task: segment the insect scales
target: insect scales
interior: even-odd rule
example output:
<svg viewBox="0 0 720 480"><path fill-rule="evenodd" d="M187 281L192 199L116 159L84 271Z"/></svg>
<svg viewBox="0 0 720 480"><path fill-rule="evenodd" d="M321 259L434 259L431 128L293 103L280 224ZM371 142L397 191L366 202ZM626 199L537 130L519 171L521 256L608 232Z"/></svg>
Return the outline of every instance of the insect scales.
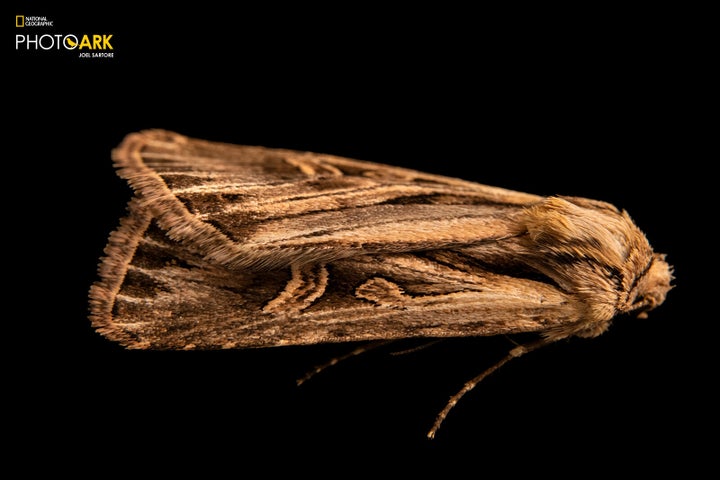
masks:
<svg viewBox="0 0 720 480"><path fill-rule="evenodd" d="M315 153L225 144L193 139L167 131L151 130L128 135L112 153L118 174L129 182L136 195L128 204L128 213L110 237L98 270L100 279L90 288L90 320L102 335L133 349L225 349L358 341L479 336L537 332L537 341L515 347L502 360L469 382L449 401L428 434L432 437L458 399L504 363L539 347L571 336L594 337L603 333L618 313L636 312L640 317L663 302L671 286L671 268L661 254L654 253L645 237L626 213L605 202L575 197L543 197L407 169Z"/></svg>

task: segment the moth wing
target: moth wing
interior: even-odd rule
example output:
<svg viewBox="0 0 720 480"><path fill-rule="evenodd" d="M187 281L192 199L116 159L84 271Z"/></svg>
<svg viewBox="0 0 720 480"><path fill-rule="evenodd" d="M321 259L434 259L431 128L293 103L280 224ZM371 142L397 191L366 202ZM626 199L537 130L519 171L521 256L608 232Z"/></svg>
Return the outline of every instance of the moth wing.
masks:
<svg viewBox="0 0 720 480"><path fill-rule="evenodd" d="M541 201L542 197L416 171L333 156L287 150L225 144L192 139L170 132L155 130L129 135L113 153L120 176L128 180L146 207L173 239L196 249L209 259L224 265L258 270L284 267L293 264L325 262L364 254L395 253L471 245L516 235L518 230L514 216L525 207Z"/></svg>
<svg viewBox="0 0 720 480"><path fill-rule="evenodd" d="M446 337L543 331L581 319L583 306L550 284L528 278L516 278L492 272L472 262L473 251L437 251L423 254L391 253L339 259L332 263L297 265L272 271L259 271L230 269L206 259L202 253L169 237L153 218L149 209L136 199L130 202L128 215L110 239L100 269L101 279L90 290L91 321L101 334L130 348L175 349L206 349L256 347L416 337Z"/></svg>

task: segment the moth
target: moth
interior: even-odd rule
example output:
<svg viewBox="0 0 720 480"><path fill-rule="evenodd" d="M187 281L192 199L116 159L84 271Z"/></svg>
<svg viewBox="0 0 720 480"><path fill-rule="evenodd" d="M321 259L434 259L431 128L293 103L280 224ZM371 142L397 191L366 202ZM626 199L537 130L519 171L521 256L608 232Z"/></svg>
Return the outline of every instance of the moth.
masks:
<svg viewBox="0 0 720 480"><path fill-rule="evenodd" d="M438 338L536 333L538 340L513 348L505 358L467 383L439 415L428 436L434 434L457 400L504 363L539 347L569 337L594 337L603 333L617 314L635 312L641 317L662 303L671 287L672 270L662 254L654 253L646 238L626 213L605 202L575 197L535 195L392 166L315 153L209 142L158 129L129 134L112 154L119 176L127 180L136 194L129 202L127 215L110 237L89 295L90 321L100 334L131 349L225 349L417 338Z"/></svg>

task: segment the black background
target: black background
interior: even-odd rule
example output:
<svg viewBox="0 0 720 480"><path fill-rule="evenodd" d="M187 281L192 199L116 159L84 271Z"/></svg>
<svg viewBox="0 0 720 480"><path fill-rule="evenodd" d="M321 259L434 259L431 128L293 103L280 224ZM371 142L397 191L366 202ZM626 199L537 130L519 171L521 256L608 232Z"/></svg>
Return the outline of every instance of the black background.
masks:
<svg viewBox="0 0 720 480"><path fill-rule="evenodd" d="M706 457L695 437L716 422L704 407L711 404L709 327L712 298L701 293L709 263L690 260L707 249L694 209L709 202L697 183L708 157L698 145L710 130L702 121L704 65L677 12L603 12L454 10L433 5L394 12L375 6L317 9L280 6L232 11L211 3L161 10L127 1L93 6L44 6L19 3L4 22L19 14L48 16L54 29L25 29L24 33L112 33L113 59L79 59L76 52L13 50L15 27L6 36L11 51L6 116L12 123L6 143L6 272L11 272L5 319L14 356L6 365L10 387L5 391L22 426L13 436L21 451L64 452L52 461L58 466L94 465L93 460L132 471L148 459L158 469L243 472L258 468L321 472L337 461L344 465L338 474L368 470L403 472L439 465L442 470L518 472L522 468L559 472L603 469L692 468ZM298 388L293 381L318 363L350 350L348 345L223 352L128 352L95 334L87 319L87 293L109 232L115 228L131 192L113 172L109 152L127 133L147 128L162 128L216 141L308 150L397 165L538 194L569 194L605 200L627 209L658 251L667 253L678 280L666 303L644 320L620 317L603 337L556 344L506 366L459 402L432 443L424 435L448 397L512 346L507 339L458 339L407 355L391 356L387 348L344 362Z"/></svg>

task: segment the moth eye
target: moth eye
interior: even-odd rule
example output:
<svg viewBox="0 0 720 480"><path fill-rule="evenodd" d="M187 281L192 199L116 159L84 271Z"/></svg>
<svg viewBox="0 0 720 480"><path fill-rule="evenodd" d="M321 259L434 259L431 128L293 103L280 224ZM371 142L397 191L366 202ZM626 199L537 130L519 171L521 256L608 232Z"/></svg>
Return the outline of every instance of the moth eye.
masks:
<svg viewBox="0 0 720 480"><path fill-rule="evenodd" d="M643 318L647 316L646 312L653 309L664 302L667 292L673 287L670 285L672 278L672 270L662 257L656 255L649 267L641 278L637 282L636 289L637 293L629 311L638 311L638 317Z"/></svg>

